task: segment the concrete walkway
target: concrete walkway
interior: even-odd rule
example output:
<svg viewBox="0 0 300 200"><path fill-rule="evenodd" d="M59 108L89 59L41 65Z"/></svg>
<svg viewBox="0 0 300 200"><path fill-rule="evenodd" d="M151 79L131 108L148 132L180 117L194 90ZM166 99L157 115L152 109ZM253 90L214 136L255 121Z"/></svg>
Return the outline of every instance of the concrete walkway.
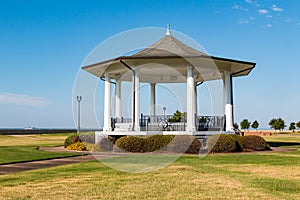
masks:
<svg viewBox="0 0 300 200"><path fill-rule="evenodd" d="M3 175L11 173L20 172L24 171L50 167L63 165L77 163L89 161L99 159L109 158L121 156L128 155L128 153L106 152L101 152L93 154L95 155L90 155L91 152L86 152L70 150L66 149L62 146L60 147L40 147L39 150L51 152L66 152L73 153L75 152L82 153L82 155L70 157L60 158L51 159L35 161L28 162L24 162L8 164L0 164L0 175Z"/></svg>
<svg viewBox="0 0 300 200"><path fill-rule="evenodd" d="M70 164L88 161L92 160L96 160L95 159L93 156L89 155L85 155L81 156L77 156L73 157L61 158L45 160L36 161L28 162L16 163L12 164L8 164L0 165L0 175L4 175L9 173L20 172L24 171L37 169L50 167L62 165Z"/></svg>

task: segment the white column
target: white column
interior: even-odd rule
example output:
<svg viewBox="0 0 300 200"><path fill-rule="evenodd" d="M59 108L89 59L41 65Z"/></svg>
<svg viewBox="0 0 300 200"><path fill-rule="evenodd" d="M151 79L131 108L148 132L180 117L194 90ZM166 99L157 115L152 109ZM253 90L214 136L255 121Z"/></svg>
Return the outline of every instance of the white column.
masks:
<svg viewBox="0 0 300 200"><path fill-rule="evenodd" d="M139 120L140 122L140 104L139 87L139 74L137 69L135 67L134 71L135 70L134 76L135 82L135 94L134 92L135 96L135 125L134 130L136 131L140 131Z"/></svg>
<svg viewBox="0 0 300 200"><path fill-rule="evenodd" d="M197 91L197 82L194 83L194 89L195 87L194 92L195 96L194 105L194 110L195 116L198 117L197 114L198 116L197 105L197 94L198 96ZM198 118L194 119L196 120Z"/></svg>
<svg viewBox="0 0 300 200"><path fill-rule="evenodd" d="M122 109L121 105L122 107L121 100L121 80L117 80L116 82L115 95L115 118L116 118L120 119L122 116Z"/></svg>
<svg viewBox="0 0 300 200"><path fill-rule="evenodd" d="M187 110L187 120L186 131L189 132L194 132L195 130L195 102L194 104L195 99L195 95L194 76L193 69L192 67L188 67L187 72Z"/></svg>
<svg viewBox="0 0 300 200"><path fill-rule="evenodd" d="M155 109L156 101L156 96L155 98L156 93L155 89L156 83L150 83L151 91L151 96L150 103L151 101L150 106L150 114L151 116L155 116L156 114L156 107Z"/></svg>
<svg viewBox="0 0 300 200"><path fill-rule="evenodd" d="M132 113L131 111L132 116L130 117L132 117L131 130L133 131L135 127L135 73L133 70L132 79L132 107L131 105Z"/></svg>
<svg viewBox="0 0 300 200"><path fill-rule="evenodd" d="M110 114L111 108L111 97L110 95L111 91L111 87L110 82L111 80L108 74L106 72L105 76L105 80L104 95L104 123L103 132L111 131L111 112Z"/></svg>
<svg viewBox="0 0 300 200"><path fill-rule="evenodd" d="M233 98L232 89L232 78L230 72L226 71L224 73L224 80L223 78L224 86L224 111L226 124L225 131L228 132L232 132L233 130L233 101L232 96Z"/></svg>

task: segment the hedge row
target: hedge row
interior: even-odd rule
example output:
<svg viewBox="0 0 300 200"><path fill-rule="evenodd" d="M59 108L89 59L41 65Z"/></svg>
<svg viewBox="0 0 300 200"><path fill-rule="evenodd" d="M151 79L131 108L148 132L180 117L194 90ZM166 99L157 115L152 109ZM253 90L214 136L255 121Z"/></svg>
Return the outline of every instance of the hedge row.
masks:
<svg viewBox="0 0 300 200"><path fill-rule="evenodd" d="M124 150L130 152L137 152L141 153L158 151L158 150L162 151L180 153L199 153L199 152L201 148L201 143L198 139L193 136L184 136L164 135L155 135L148 137L126 136L119 138L115 143L116 147L117 147L122 150Z"/></svg>
<svg viewBox="0 0 300 200"><path fill-rule="evenodd" d="M81 135L75 133L68 136L65 140L64 146L69 149L76 150L101 151L110 151L114 150L114 142L117 150L124 150L130 152L137 152L141 153L148 152L161 151L179 153L185 153L198 154L202 146L201 142L193 136L181 135L182 136L166 135L155 135L147 137L127 136L122 137L115 141L112 137L103 138L98 144L94 144L94 135L89 134ZM225 153L247 151L260 151L269 149L267 143L262 137L254 135L244 136L225 134L210 136L207 142L207 149L212 153Z"/></svg>
<svg viewBox="0 0 300 200"><path fill-rule="evenodd" d="M221 134L219 135L215 135L208 138L207 146L209 151L212 153L228 153L232 152L251 151L260 151L267 150L268 146L266 142L262 137L254 135L244 136L225 134Z"/></svg>

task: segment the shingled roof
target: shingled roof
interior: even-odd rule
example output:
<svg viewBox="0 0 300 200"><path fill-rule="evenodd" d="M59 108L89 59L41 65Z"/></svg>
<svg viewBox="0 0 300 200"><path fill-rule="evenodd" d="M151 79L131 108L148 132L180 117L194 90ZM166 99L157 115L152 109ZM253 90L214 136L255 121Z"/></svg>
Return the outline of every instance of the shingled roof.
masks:
<svg viewBox="0 0 300 200"><path fill-rule="evenodd" d="M201 56L206 55L206 54L191 47L183 43L174 37L170 34L166 34L164 37L150 46L140 51L133 55L131 56L134 57L160 57L177 56L188 57Z"/></svg>
<svg viewBox="0 0 300 200"><path fill-rule="evenodd" d="M85 70L101 78L105 78L105 72L109 73L111 78L118 79L129 70L131 69L131 66L143 66L140 68L145 74L145 78L141 72L141 81L147 82L149 77L150 71L152 73L159 73L160 77L164 75L170 77L174 73L170 70L166 72L166 68L162 69L161 66L169 66L168 70L172 68L183 76L186 76L186 66L193 65L196 69L202 73L197 75L199 78L195 81L204 81L200 77L205 75L205 81L209 80L214 80L218 78L210 71L219 70L219 72L227 71L231 71L231 75L234 77L241 76L245 76L249 74L256 64L252 62L231 59L212 56L188 46L171 35L170 27L168 26L166 34L159 40L150 46L130 56L122 56L103 61L85 66L81 67ZM133 77L127 77L126 81L130 81ZM172 82L171 78L169 82Z"/></svg>

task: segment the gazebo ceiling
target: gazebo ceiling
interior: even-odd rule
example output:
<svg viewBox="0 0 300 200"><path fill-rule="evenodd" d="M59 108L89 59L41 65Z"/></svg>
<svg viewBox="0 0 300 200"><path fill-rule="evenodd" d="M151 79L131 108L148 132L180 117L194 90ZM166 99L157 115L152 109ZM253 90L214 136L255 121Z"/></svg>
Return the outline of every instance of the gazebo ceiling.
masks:
<svg viewBox="0 0 300 200"><path fill-rule="evenodd" d="M132 74L130 68L139 68L139 73L140 81L152 83L153 82L159 83L178 82L186 82L187 67L192 65L195 69L195 81L199 82L204 81L220 79L221 75L224 71L230 71L233 77L244 76L248 75L255 66L255 63L218 57L210 56L183 43L171 35L169 28L166 35L154 44L130 56L123 56L82 67L85 70L103 79L105 73L109 73L111 78L116 79L121 79L127 81L132 81Z"/></svg>

